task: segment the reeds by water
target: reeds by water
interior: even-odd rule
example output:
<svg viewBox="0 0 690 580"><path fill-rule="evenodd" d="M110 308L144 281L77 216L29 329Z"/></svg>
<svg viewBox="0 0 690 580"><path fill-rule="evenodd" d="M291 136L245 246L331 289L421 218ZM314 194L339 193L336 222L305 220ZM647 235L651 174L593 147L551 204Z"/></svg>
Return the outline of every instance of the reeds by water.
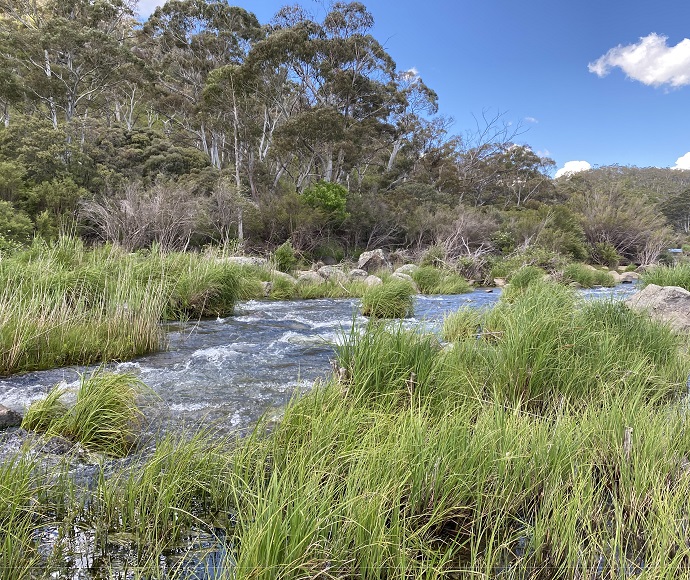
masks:
<svg viewBox="0 0 690 580"><path fill-rule="evenodd" d="M239 276L232 266L207 256L191 254L164 254L153 251L146 255L128 254L109 246L86 251L79 239L63 238L50 247L38 243L26 251L0 261L0 375L74 364L90 364L108 360L125 360L160 348L164 340L160 320L231 314L239 290Z"/></svg>
<svg viewBox="0 0 690 580"><path fill-rule="evenodd" d="M452 345L426 333L378 323L345 336L337 357L337 376L289 405L281 422L269 434L261 425L247 438L232 442L205 435L165 439L139 466L100 480L91 501L70 503L68 521L92 527L104 554L111 543L125 541L132 551L132 565L146 577L175 577L175 572L160 569L157 557L193 527L222 532L228 541L233 579L315 578L685 578L690 572L690 532L687 499L690 489L690 436L684 392L688 363L686 340L617 304L584 302L562 287L532 282L481 316L481 330L458 332ZM31 488L16 505L32 505L28 518L33 527L46 522L48 494ZM5 484L0 493L12 499L14 488Z"/></svg>

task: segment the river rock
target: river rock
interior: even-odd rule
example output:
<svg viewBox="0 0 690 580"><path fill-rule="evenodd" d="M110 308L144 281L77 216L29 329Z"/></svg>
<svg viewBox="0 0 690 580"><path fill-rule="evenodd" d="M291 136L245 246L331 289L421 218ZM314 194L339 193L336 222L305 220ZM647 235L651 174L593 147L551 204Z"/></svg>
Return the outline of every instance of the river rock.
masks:
<svg viewBox="0 0 690 580"><path fill-rule="evenodd" d="M247 266L268 267L268 261L264 258L259 257L239 256L233 256L225 258L226 262L240 266Z"/></svg>
<svg viewBox="0 0 690 580"><path fill-rule="evenodd" d="M369 275L364 279L364 283L369 287L379 286L379 285L383 284L382 279L374 275Z"/></svg>
<svg viewBox="0 0 690 580"><path fill-rule="evenodd" d="M0 430L8 429L8 428L21 426L22 421L22 416L18 413L0 404Z"/></svg>
<svg viewBox="0 0 690 580"><path fill-rule="evenodd" d="M358 269L362 269L370 273L380 270L392 270L392 266L381 248L376 250L365 252L360 255L358 262Z"/></svg>
<svg viewBox="0 0 690 580"><path fill-rule="evenodd" d="M317 285L325 283L325 279L316 272L314 271L301 271L297 279L297 284L315 284Z"/></svg>
<svg viewBox="0 0 690 580"><path fill-rule="evenodd" d="M326 280L338 282L343 282L347 280L347 276L341 269L334 266L329 265L325 265L318 269L317 273Z"/></svg>
<svg viewBox="0 0 690 580"><path fill-rule="evenodd" d="M608 273L613 279L615 284L617 284L621 283L621 275L618 271L614 270L610 270Z"/></svg>
<svg viewBox="0 0 690 580"><path fill-rule="evenodd" d="M367 278L368 274L366 271L361 269L356 268L351 270L350 269L349 276L350 280L363 280Z"/></svg>
<svg viewBox="0 0 690 580"><path fill-rule="evenodd" d="M640 275L636 272L626 272L620 275L620 282L623 283L632 283L635 281L640 279Z"/></svg>
<svg viewBox="0 0 690 580"><path fill-rule="evenodd" d="M654 284L650 284L642 290L631 297L625 302L627 306L636 311L645 311L654 319L669 324L674 330L682 332L690 331L690 292L682 288L673 286L666 286L662 287Z"/></svg>
<svg viewBox="0 0 690 580"><path fill-rule="evenodd" d="M413 264L409 263L411 264L406 264L396 269L395 272L396 274L400 273L412 276L419 268L420 267L415 264Z"/></svg>
<svg viewBox="0 0 690 580"><path fill-rule="evenodd" d="M503 288L505 287L507 283L505 278L494 278L493 283L494 281L494 286L498 288Z"/></svg>

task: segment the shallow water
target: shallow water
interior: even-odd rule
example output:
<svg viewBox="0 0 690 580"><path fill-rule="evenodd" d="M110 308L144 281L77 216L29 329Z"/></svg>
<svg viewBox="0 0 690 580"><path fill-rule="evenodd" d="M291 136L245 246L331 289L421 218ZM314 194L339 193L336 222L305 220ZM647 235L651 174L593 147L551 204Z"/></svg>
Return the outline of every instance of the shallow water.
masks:
<svg viewBox="0 0 690 580"><path fill-rule="evenodd" d="M359 314L359 299L319 299L281 302L251 301L238 303L234 316L188 324L168 324L168 350L111 366L114 370L134 373L161 397L153 410L159 428L166 430L204 423L229 431L250 428L262 415L278 413L294 394L310 389L314 381L327 375L336 343L353 325L364 326L367 320ZM79 373L90 369L70 367L13 376L0 380L0 404L23 413L31 402L42 397L56 382L76 387ZM417 296L415 304L415 316L404 321L404 326L415 327L421 325L430 331L439 329L445 315L462 307L490 307L499 299L500 291L476 290L467 294L447 296ZM633 286L621 285L615 288L583 291L586 296L623 298L635 291Z"/></svg>
<svg viewBox="0 0 690 580"><path fill-rule="evenodd" d="M337 343L353 326L363 327L368 320L359 315L359 299L322 299L306 301L263 302L251 301L238 304L234 315L225 319L207 320L192 324L168 324L168 350L111 366L114 370L134 373L158 394L159 399L146 413L153 417L152 429L155 434L208 424L224 432L236 432L251 428L262 415L278 418L283 407L295 394L309 390L316 380L327 376ZM161 555L161 570L176 570L184 578L214 578L227 572L225 568L231 560L224 535L198 530L191 535L184 546ZM131 547L108 546L107 555L97 556L90 531L76 531L65 577L94 580L107 571L106 577L128 578L127 569L137 556ZM79 374L91 369L72 367L17 375L0 380L0 403L21 412L33 401L42 397L56 383L77 387ZM402 321L406 327L439 330L445 315L463 307L489 308L499 299L500 291L477 290L472 293L452 296L420 296L415 299L415 317ZM31 436L21 430L13 430L0 436L0 457L17 450ZM585 296L593 298L623 298L635 291L630 285L615 288L584 291ZM87 482L93 479L100 467L88 461L72 463L71 472L76 479ZM58 529L49 527L40 531L39 542L47 555L53 550ZM127 458L99 464L109 470L124 466L131 460ZM49 453L42 456L47 464L59 462L60 458Z"/></svg>

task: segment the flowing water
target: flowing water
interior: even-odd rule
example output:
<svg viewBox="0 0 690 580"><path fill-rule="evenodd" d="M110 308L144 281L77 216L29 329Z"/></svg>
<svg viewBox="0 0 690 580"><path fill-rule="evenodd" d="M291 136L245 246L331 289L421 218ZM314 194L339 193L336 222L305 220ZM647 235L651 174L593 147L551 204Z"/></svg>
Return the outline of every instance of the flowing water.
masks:
<svg viewBox="0 0 690 580"><path fill-rule="evenodd" d="M222 319L166 325L168 348L164 351L112 366L113 370L133 373L157 393L159 399L147 413L153 418L149 431L155 434L208 425L226 433L249 430L261 416L279 419L282 408L294 396L309 390L316 380L327 377L337 342L354 326L363 327L368 320L359 314L359 299L320 299L305 301L251 301L239 303L233 316ZM92 369L70 367L11 376L0 380L0 404L23 413L33 400L43 398L49 389L57 383L76 387L80 374ZM449 296L420 296L415 299L414 318L406 319L403 324L412 328L421 326L430 331L439 330L445 315L462 307L489 308L499 299L500 291L476 290L468 294ZM185 567L190 566L189 577L208 578L218 575L213 561L228 549L218 537L201 534L185 546ZM31 436L16 428L0 436L0 458L19 449ZM94 563L89 549L85 548L75 554L73 578L93 578ZM587 297L623 298L634 292L634 286L622 285L616 288L583 291ZM87 463L74 466L75 477L88 479L96 473L96 466ZM46 530L45 547L50 548L52 530ZM114 553L107 566L112 567L118 558ZM85 535L79 540L87 547L90 539ZM215 574L198 572L210 567L215 569ZM178 556L167 554L167 565Z"/></svg>

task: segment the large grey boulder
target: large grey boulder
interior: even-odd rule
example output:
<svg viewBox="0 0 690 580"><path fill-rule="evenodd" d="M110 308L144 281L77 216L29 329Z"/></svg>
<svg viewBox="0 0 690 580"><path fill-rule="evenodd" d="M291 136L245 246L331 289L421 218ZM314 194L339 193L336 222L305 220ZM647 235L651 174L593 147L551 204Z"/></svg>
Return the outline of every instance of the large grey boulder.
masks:
<svg viewBox="0 0 690 580"><path fill-rule="evenodd" d="M22 421L22 416L18 413L0 404L0 430L7 429L11 427L17 427L21 425Z"/></svg>
<svg viewBox="0 0 690 580"><path fill-rule="evenodd" d="M358 269L362 269L370 273L380 270L392 270L391 264L382 249L376 249L376 250L365 252L360 255L358 262Z"/></svg>
<svg viewBox="0 0 690 580"><path fill-rule="evenodd" d="M341 269L331 265L325 265L320 267L317 273L322 277L327 280L337 282L343 282L347 281L347 276Z"/></svg>
<svg viewBox="0 0 690 580"><path fill-rule="evenodd" d="M350 280L362 280L366 279L369 274L364 270L360 269L354 269L350 270L349 275Z"/></svg>
<svg viewBox="0 0 690 580"><path fill-rule="evenodd" d="M625 302L627 306L636 311L646 312L654 319L666 323L671 326L674 330L684 332L690 331L690 292L682 288L673 286L658 286L654 284L650 284L642 290L631 297Z"/></svg>

